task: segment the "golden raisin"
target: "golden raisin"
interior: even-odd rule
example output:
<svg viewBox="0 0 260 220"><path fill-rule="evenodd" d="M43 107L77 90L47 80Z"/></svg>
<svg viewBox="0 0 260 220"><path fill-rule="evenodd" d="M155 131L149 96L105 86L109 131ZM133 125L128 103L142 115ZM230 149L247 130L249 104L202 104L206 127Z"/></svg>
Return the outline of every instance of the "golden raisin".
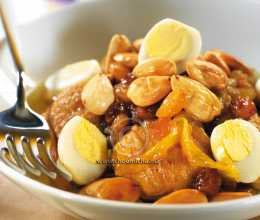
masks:
<svg viewBox="0 0 260 220"><path fill-rule="evenodd" d="M130 102L130 100L127 95L128 87L128 85L124 83L118 83L120 84L116 84L114 87L114 90L116 98L120 100L121 101L126 102Z"/></svg>
<svg viewBox="0 0 260 220"><path fill-rule="evenodd" d="M235 117L239 118L248 119L256 113L256 107L254 102L248 98L244 98L238 97L238 98L231 102L231 108L233 113Z"/></svg>
<svg viewBox="0 0 260 220"><path fill-rule="evenodd" d="M113 79L115 79L119 81L127 77L128 72L129 74L129 69L125 66L122 64L115 62L111 62L108 69L108 75Z"/></svg>
<svg viewBox="0 0 260 220"><path fill-rule="evenodd" d="M219 192L221 184L221 179L220 175L217 170L208 168L204 168L200 169L193 181L193 187L197 189L202 192L208 196L212 196Z"/></svg>
<svg viewBox="0 0 260 220"><path fill-rule="evenodd" d="M136 106L133 112L136 118L139 119L147 120L152 119L154 118L154 114L150 111L149 112L149 108L141 107L137 106L137 108Z"/></svg>

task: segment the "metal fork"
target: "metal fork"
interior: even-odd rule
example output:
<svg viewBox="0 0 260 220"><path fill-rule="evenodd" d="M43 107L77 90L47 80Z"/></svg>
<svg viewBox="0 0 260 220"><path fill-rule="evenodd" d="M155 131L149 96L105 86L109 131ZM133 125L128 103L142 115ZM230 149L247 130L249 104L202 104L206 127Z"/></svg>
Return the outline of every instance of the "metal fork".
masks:
<svg viewBox="0 0 260 220"><path fill-rule="evenodd" d="M0 113L0 134L2 134L2 141L5 146L0 146L0 157L4 163L25 175L25 174L33 178L52 185L62 188L67 188L71 179L71 175L57 167L56 163L52 159L50 152L50 148L53 140L49 126L45 119L40 115L31 110L28 106L25 99L25 93L23 83L23 78L24 70L18 51L16 44L9 27L8 21L1 5L0 7L0 12L4 29L14 63L16 67L18 75L17 96L17 100L14 106Z"/></svg>

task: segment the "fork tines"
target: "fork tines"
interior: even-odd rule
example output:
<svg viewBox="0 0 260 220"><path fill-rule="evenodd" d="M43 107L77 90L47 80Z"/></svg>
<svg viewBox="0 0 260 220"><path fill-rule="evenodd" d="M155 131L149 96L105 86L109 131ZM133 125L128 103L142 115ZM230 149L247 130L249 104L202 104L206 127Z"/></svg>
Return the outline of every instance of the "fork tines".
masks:
<svg viewBox="0 0 260 220"><path fill-rule="evenodd" d="M66 179L71 179L66 174L61 172L56 166L56 165L51 158L45 145L43 138L36 138L36 149L32 146L28 137L24 136L20 137L20 142L21 148L18 148L15 139L10 133L5 136L6 147L1 149L0 154L1 157L6 164L11 167L23 174L31 174L38 177L43 174L47 176L52 179L57 179L57 173L62 176ZM22 153L19 152L18 149L22 151Z"/></svg>

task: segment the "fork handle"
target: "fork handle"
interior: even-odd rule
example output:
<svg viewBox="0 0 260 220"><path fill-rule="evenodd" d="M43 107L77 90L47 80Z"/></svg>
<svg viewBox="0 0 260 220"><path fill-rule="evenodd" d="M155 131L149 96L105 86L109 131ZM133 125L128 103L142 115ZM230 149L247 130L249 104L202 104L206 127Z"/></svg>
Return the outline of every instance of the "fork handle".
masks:
<svg viewBox="0 0 260 220"><path fill-rule="evenodd" d="M10 27L6 13L6 11L3 7L3 3L1 3L0 8L0 12L4 29L6 34L6 39L10 49L12 57L18 73L19 78L18 76L17 95L17 101L15 107L15 112L17 116L27 114L29 113L25 107L25 93L23 83L23 75L24 69L21 60L18 48L13 35L10 29Z"/></svg>
<svg viewBox="0 0 260 220"><path fill-rule="evenodd" d="M18 115L25 114L23 113L27 112L27 110L25 106L25 93L23 83L23 76L22 78L23 72L18 71L19 76L18 80L17 91L17 99L15 107L16 107L16 112Z"/></svg>

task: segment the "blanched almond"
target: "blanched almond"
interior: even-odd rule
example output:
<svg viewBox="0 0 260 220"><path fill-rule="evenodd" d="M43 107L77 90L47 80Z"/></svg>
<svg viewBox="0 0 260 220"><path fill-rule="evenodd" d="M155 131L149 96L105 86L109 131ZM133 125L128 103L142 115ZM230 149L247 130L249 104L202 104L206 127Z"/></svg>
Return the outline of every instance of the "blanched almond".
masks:
<svg viewBox="0 0 260 220"><path fill-rule="evenodd" d="M139 64L134 68L133 73L136 77L149 76L170 76L174 74L176 74L176 64L173 62L167 59L163 58L151 58Z"/></svg>
<svg viewBox="0 0 260 220"><path fill-rule="evenodd" d="M139 38L141 39L137 39L133 42L133 46L138 53L140 49L143 41L143 38Z"/></svg>
<svg viewBox="0 0 260 220"><path fill-rule="evenodd" d="M165 196L156 201L155 204L159 205L164 204L175 204L192 203L207 203L208 201L207 197L204 194L197 190L193 189L181 189L183 190L179 190Z"/></svg>
<svg viewBox="0 0 260 220"><path fill-rule="evenodd" d="M202 59L206 61L210 62L218 66L224 71L225 71L228 76L230 74L230 70L228 66L225 62L221 57L219 52L212 50L213 51L208 51L203 55Z"/></svg>
<svg viewBox="0 0 260 220"><path fill-rule="evenodd" d="M215 50L220 56L228 66L231 70L240 70L249 75L252 75L252 70L245 64L239 59L229 54L219 50Z"/></svg>
<svg viewBox="0 0 260 220"><path fill-rule="evenodd" d="M121 64L122 64L127 67L132 68L137 65L138 59L138 54L133 52L127 52L123 53L117 53L113 58L113 60Z"/></svg>
<svg viewBox="0 0 260 220"><path fill-rule="evenodd" d="M164 76L149 76L147 77L142 77L138 78L131 83L128 89L127 95L134 104L138 106L144 107L149 106L156 103L166 96L170 91L171 89L169 78L170 77Z"/></svg>
<svg viewBox="0 0 260 220"><path fill-rule="evenodd" d="M131 180L127 178L119 177L114 177L112 178L107 178L98 180L87 186L82 189L80 193L83 195L87 195L98 198L112 200L133 202L138 201L141 193L141 190L139 186Z"/></svg>
<svg viewBox="0 0 260 220"><path fill-rule="evenodd" d="M103 74L101 75L102 74L94 76L86 85L85 85L81 94L81 99L86 109L90 112L97 115L101 115L104 114L111 104L114 102L115 98L112 84L111 83L107 76Z"/></svg>
<svg viewBox="0 0 260 220"><path fill-rule="evenodd" d="M202 122L208 122L221 113L223 106L217 96L202 84L197 81L191 79L187 77L177 75L176 77L175 75L171 77L171 84L173 92L178 92L178 90L180 90L185 91L185 92L189 98L188 103L185 107L184 110L191 116L195 119Z"/></svg>
<svg viewBox="0 0 260 220"><path fill-rule="evenodd" d="M221 90L225 89L227 85L228 79L226 74L221 68L214 64L206 61L198 60L192 60L188 62L187 61L186 68L187 72L190 78L191 78L198 81L210 89L216 89Z"/></svg>
<svg viewBox="0 0 260 220"><path fill-rule="evenodd" d="M128 38L124 35L121 35L117 34L113 36L109 44L108 50L104 61L104 67L105 73L108 73L109 69L109 66L112 60L114 55L118 53L127 52L131 51L132 47L131 43Z"/></svg>
<svg viewBox="0 0 260 220"><path fill-rule="evenodd" d="M247 197L252 196L252 194L248 192L221 192L217 194L210 200L214 202L220 201L224 201L228 200L239 199Z"/></svg>

